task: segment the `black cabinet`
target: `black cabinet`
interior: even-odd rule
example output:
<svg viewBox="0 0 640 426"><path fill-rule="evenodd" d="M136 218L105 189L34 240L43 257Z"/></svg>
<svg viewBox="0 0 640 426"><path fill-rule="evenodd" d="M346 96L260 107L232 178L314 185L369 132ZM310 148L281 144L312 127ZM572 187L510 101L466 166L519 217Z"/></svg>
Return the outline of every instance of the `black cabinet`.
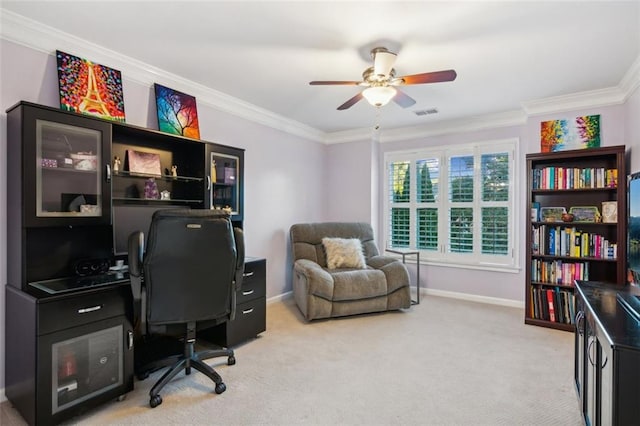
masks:
<svg viewBox="0 0 640 426"><path fill-rule="evenodd" d="M637 424L640 416L640 318L631 312L620 299L640 297L640 292L627 288L622 289L612 285L596 282L578 281L576 286L577 302L574 375L577 394L586 425L626 425Z"/></svg>
<svg viewBox="0 0 640 426"><path fill-rule="evenodd" d="M236 149L208 143L206 147L207 171L207 197L206 208L227 210L231 213L232 221L236 223L243 220L243 175L244 151Z"/></svg>
<svg viewBox="0 0 640 426"><path fill-rule="evenodd" d="M234 320L204 331L200 335L203 339L225 347L232 347L255 337L266 330L266 259L246 258L241 294L237 300L236 315Z"/></svg>
<svg viewBox="0 0 640 426"><path fill-rule="evenodd" d="M53 424L78 414L101 403L122 396L133 389L133 330L129 321L131 300L128 282L124 284L77 292L71 295L59 296L45 295L38 291L26 292L10 286L6 286L6 395L29 424Z"/></svg>

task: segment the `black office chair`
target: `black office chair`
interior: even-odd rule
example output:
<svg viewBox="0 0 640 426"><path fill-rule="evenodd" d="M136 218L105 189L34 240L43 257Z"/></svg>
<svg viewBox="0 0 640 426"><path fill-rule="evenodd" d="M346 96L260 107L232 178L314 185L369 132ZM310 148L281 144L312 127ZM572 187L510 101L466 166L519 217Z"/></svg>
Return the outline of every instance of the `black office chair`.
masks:
<svg viewBox="0 0 640 426"><path fill-rule="evenodd" d="M153 215L145 251L143 233L139 231L129 235L129 270L134 301L137 310L136 327L145 335L179 335L184 338L184 354L172 357L177 360L153 386L150 392L150 406L154 408L163 402L159 392L172 378L184 369L186 375L190 374L192 367L206 375L216 383L215 392L219 394L225 391L226 387L218 373L202 360L214 357L228 356L228 365L235 364L234 352L229 349L209 350L198 352L194 351L196 330L207 328L234 318L237 293L240 289L244 266L244 244L242 230L233 227L227 212L212 210L169 209L156 211Z"/></svg>

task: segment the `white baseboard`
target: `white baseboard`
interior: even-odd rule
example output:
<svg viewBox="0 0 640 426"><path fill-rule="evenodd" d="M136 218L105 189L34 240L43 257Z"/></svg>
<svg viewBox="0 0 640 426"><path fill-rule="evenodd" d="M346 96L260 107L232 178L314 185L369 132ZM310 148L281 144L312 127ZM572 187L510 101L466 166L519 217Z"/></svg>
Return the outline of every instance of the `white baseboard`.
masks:
<svg viewBox="0 0 640 426"><path fill-rule="evenodd" d="M0 403L1 403L8 400L7 399L5 392L5 388L0 388Z"/></svg>
<svg viewBox="0 0 640 426"><path fill-rule="evenodd" d="M421 297L429 295L458 299L482 303L504 306L524 309L524 302L508 299L499 298L463 293L434 289L429 289L421 288ZM293 297L292 291L289 291L267 299L267 304L279 302ZM411 290L415 290L413 286Z"/></svg>
<svg viewBox="0 0 640 426"><path fill-rule="evenodd" d="M524 309L524 302L515 300L499 298L456 292L434 289L421 289L420 293L422 298L423 295L430 295L470 301L489 304L511 307Z"/></svg>
<svg viewBox="0 0 640 426"><path fill-rule="evenodd" d="M271 297L272 298L267 299L267 304L269 304L286 300L293 297L293 295L292 291L288 291L279 295Z"/></svg>

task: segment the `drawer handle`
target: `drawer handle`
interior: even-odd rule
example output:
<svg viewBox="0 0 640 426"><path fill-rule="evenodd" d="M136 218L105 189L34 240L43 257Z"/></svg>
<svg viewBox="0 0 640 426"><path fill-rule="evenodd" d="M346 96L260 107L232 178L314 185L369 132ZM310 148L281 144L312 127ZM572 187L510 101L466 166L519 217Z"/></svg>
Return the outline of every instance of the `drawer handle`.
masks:
<svg viewBox="0 0 640 426"><path fill-rule="evenodd" d="M245 314L249 314L253 312L255 310L252 308L244 310L243 311L242 313Z"/></svg>
<svg viewBox="0 0 640 426"><path fill-rule="evenodd" d="M255 290L250 290L248 291L243 291L242 294L243 296L247 296L253 294Z"/></svg>
<svg viewBox="0 0 640 426"><path fill-rule="evenodd" d="M94 306L85 308L78 309L78 313L81 314L83 314L93 312L102 309L102 305L98 305Z"/></svg>
<svg viewBox="0 0 640 426"><path fill-rule="evenodd" d="M252 271L253 272L243 273L243 277L250 277L254 275L254 272Z"/></svg>

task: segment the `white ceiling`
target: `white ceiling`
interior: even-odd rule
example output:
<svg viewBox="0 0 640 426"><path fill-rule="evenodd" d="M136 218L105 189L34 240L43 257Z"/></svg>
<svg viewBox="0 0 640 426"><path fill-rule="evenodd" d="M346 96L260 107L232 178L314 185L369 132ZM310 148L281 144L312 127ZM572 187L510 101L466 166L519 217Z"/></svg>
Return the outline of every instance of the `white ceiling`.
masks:
<svg viewBox="0 0 640 426"><path fill-rule="evenodd" d="M524 102L617 87L640 56L640 1L489 2L485 1L410 2L392 1L193 1L0 1L0 7L165 71L326 133L371 127L378 123L385 129L428 125L486 115L522 111ZM310 80L359 80L363 71L371 64L368 51L379 44L399 53L395 66L397 76L455 68L459 77L453 82L406 86L402 89L418 102L406 110L392 103L379 110L362 101L344 112L335 108L362 89L357 86L309 86ZM416 116L413 111L436 108L436 115ZM186 92L185 87L171 87ZM161 72L157 82L163 84Z"/></svg>

